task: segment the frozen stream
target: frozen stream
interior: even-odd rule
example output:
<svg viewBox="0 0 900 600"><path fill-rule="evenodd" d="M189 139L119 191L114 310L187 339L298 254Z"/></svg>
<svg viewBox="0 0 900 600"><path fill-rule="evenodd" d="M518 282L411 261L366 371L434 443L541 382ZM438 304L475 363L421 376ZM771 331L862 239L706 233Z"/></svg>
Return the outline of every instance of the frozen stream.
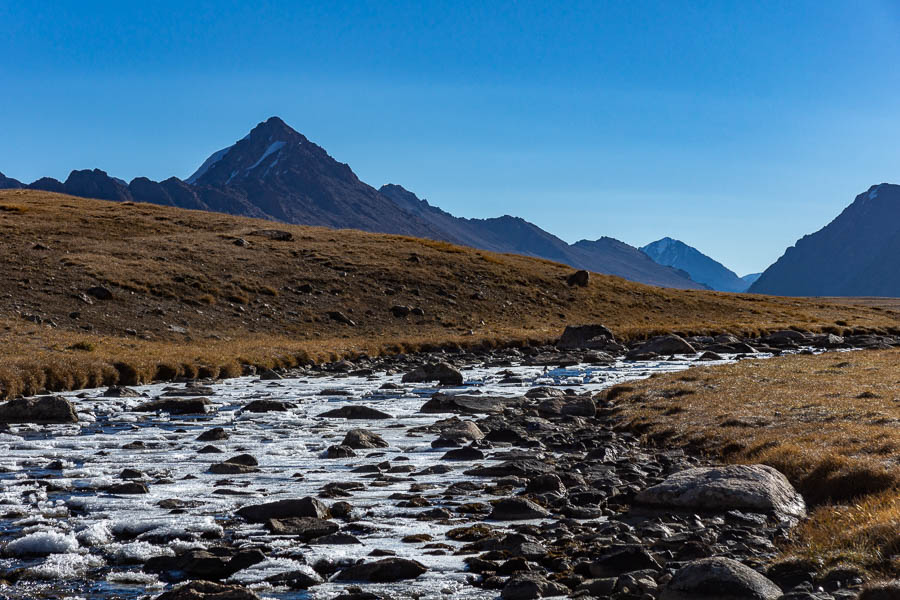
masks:
<svg viewBox="0 0 900 600"><path fill-rule="evenodd" d="M447 448L431 448L436 435L409 431L453 415L418 413L423 404L438 388L423 384L400 384L400 374L362 377L330 375L268 381L248 377L211 383L209 413L198 417L134 412L134 407L164 393L185 390L182 384L159 384L134 388L143 398L103 398L101 390L64 394L75 402L81 420L77 425L15 426L0 435L0 573L26 569L15 585L0 588L0 597L153 598L170 585L140 568L150 556L171 555L185 548L215 546L225 538L236 548L264 548L268 560L236 573L229 581L241 583L270 598L332 598L348 587L343 583L325 583L304 591L289 591L264 582L268 576L306 568L320 558L366 557L377 548L427 564L429 571L414 581L362 587L404 598L491 598L498 594L467 585L462 556L453 555L454 542L443 536L449 528L475 524L480 517L455 514L450 523L415 519L416 513L441 506L446 486L471 479L462 473L474 463L440 460ZM365 489L352 490L349 497L322 499L327 505L342 499L350 503L359 521L340 524L363 543L352 545L307 545L294 538L272 536L261 526L233 517L238 507L288 498L319 497L325 483L358 481ZM522 366L464 369L465 388L439 388L443 393L480 393L493 396L520 396L536 385L559 386L586 393L657 372L687 369L693 363L688 360L625 362L607 366L580 365L564 369ZM389 443L388 449L358 450L356 458L326 459L321 456L326 447L340 443L348 429L363 428L378 433ZM245 452L259 460L259 473L220 476L209 472L210 465ZM347 404L364 405L391 414L392 420L349 420L316 416ZM123 468L140 471L150 493L121 495L103 490L121 482ZM287 412L250 413L239 410L249 402L261 399L287 401L294 406ZM227 430L229 439L212 442L223 454L198 453L208 442L196 441L199 434L217 426ZM418 508L397 506L411 490L430 498L431 506ZM390 461L381 480L353 469ZM434 545L400 542L405 535L431 533ZM512 449L497 443L480 464ZM415 474L437 464L452 468L444 474ZM480 492L466 499L471 502L490 499ZM172 506L171 499L181 501L182 509L173 513ZM386 383L399 384L396 390L379 389Z"/></svg>

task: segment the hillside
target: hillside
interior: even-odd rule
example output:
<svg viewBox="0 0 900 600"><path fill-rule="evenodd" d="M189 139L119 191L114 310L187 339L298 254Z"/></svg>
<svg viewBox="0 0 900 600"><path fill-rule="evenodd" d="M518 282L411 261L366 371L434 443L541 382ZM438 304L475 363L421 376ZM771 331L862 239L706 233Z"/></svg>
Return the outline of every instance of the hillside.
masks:
<svg viewBox="0 0 900 600"><path fill-rule="evenodd" d="M603 322L626 340L662 331L751 333L794 325L816 330L838 326L891 327L898 321L894 311L804 300L660 289L595 274L586 288L567 286L570 267L530 257L495 254L428 240L344 230L285 225L277 226L291 240L281 241L271 222L146 204L115 203L22 189L0 191L0 235L4 240L0 265L0 340L6 352L0 370L0 393L101 384L124 372L141 379L190 373L235 374L241 363L266 365L295 364L299 360L335 358L349 353L409 350L446 344L488 344L554 339L568 323ZM421 309L422 314L397 317L390 310L396 305Z"/></svg>
<svg viewBox="0 0 900 600"><path fill-rule="evenodd" d="M642 283L685 289L703 289L682 272L648 262L633 248L617 241L626 251L616 248L611 252L605 251L606 244L600 244L594 252L586 254L524 219L509 216L487 219L462 219L431 205L397 185L387 185L378 190L360 180L348 165L337 161L323 149L275 116L258 125L237 142L210 155L190 177L183 181L175 177L158 182L140 176L127 183L99 169L72 171L64 182L45 177L27 185L0 174L0 189L30 189L62 193L81 197L117 201L132 201L218 212L295 224L359 229L372 232L402 234L465 245L479 249L535 256L598 272L618 275Z"/></svg>
<svg viewBox="0 0 900 600"><path fill-rule="evenodd" d="M681 241L666 237L639 248L658 264L672 267L686 272L692 280L703 284L714 290L730 292L745 292L750 284L722 264Z"/></svg>
<svg viewBox="0 0 900 600"><path fill-rule="evenodd" d="M874 296L893 297L900 296L900 212L900 185L880 184L861 194L830 223L819 231L803 237L759 277L749 291L757 293L804 296Z"/></svg>

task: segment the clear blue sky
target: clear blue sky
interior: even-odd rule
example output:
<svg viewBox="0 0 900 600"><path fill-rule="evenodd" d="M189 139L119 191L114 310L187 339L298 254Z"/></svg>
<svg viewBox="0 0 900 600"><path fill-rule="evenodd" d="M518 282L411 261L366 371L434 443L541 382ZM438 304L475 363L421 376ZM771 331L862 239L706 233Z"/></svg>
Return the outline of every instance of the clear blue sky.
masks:
<svg viewBox="0 0 900 600"><path fill-rule="evenodd" d="M242 137L255 123L276 114L351 167L369 184L398 183L459 216L519 215L570 241L609 235L639 246L665 235L683 239L742 274L763 269L799 237L823 226L870 184L900 181L900 5L896 2L761 1L657 2L228 2L59 2L0 0L0 172L28 182L45 175L64 179L71 169L99 167L120 178L188 176L210 153Z"/></svg>

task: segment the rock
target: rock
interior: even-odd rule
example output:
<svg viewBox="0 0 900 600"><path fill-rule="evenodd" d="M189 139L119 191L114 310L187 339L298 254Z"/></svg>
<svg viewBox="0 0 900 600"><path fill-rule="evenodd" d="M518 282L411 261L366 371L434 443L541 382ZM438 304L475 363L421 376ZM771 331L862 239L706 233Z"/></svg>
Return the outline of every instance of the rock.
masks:
<svg viewBox="0 0 900 600"><path fill-rule="evenodd" d="M242 408L243 412L259 413L272 412L284 412L289 410L293 406L287 402L259 399L250 402Z"/></svg>
<svg viewBox="0 0 900 600"><path fill-rule="evenodd" d="M783 475L772 467L761 465L730 465L721 467L698 467L675 473L661 483L646 489L637 494L635 501L640 504L689 510L702 510L723 512L735 509L772 513L781 516L800 518L806 516L806 507L803 499Z"/></svg>
<svg viewBox="0 0 900 600"><path fill-rule="evenodd" d="M99 300L111 300L113 296L112 292L108 289L102 286L95 286L86 290L87 294L92 297Z"/></svg>
<svg viewBox="0 0 900 600"><path fill-rule="evenodd" d="M275 519L270 519L265 523L270 532L276 535L287 535L296 536L305 541L309 541L316 538L336 533L340 528L338 524L324 519L313 517L291 517L293 518Z"/></svg>
<svg viewBox="0 0 900 600"><path fill-rule="evenodd" d="M192 549L175 556L159 556L151 558L144 564L143 571L163 574L164 578L169 580L198 579L214 581L228 578L236 572L263 561L267 558L260 550L250 550L242 551L229 558L200 549Z"/></svg>
<svg viewBox="0 0 900 600"><path fill-rule="evenodd" d="M276 241L293 241L293 235L288 231L272 229L264 229L250 232L248 235L267 238L268 239Z"/></svg>
<svg viewBox="0 0 900 600"><path fill-rule="evenodd" d="M651 354L664 355L687 354L696 354L695 348L689 343L678 335L670 334L651 339L628 353L626 357Z"/></svg>
<svg viewBox="0 0 900 600"><path fill-rule="evenodd" d="M259 375L260 381L276 381L284 378L273 370L266 368L268 369L263 369Z"/></svg>
<svg viewBox="0 0 900 600"><path fill-rule="evenodd" d="M859 595L857 600L896 600L900 599L900 581L896 580L893 581L871 584L865 587Z"/></svg>
<svg viewBox="0 0 900 600"><path fill-rule="evenodd" d="M168 398L160 398L143 403L133 409L136 412L165 412L173 415L192 414L206 414L207 408L211 403L209 399L202 397L178 398L166 397Z"/></svg>
<svg viewBox="0 0 900 600"><path fill-rule="evenodd" d="M402 383L420 383L438 381L440 385L453 386L461 386L463 383L463 376L460 371L445 362L440 362L436 363L430 363L419 367L412 371L405 374L402 379Z"/></svg>
<svg viewBox="0 0 900 600"><path fill-rule="evenodd" d="M212 464L209 469L209 472L213 474L228 475L234 475L254 473L259 472L258 468L252 466L237 464L226 462Z"/></svg>
<svg viewBox="0 0 900 600"><path fill-rule="evenodd" d="M780 347L790 347L806 343L808 340L804 334L793 330L780 330L772 333L762 338L762 342L771 346Z"/></svg>
<svg viewBox="0 0 900 600"><path fill-rule="evenodd" d="M134 494L145 494L149 493L149 490L145 484L140 482L131 481L131 482L124 483L110 486L106 488L106 491L113 494L127 495Z"/></svg>
<svg viewBox="0 0 900 600"><path fill-rule="evenodd" d="M390 445L379 435L364 429L357 428L348 431L340 445L354 449L386 448Z"/></svg>
<svg viewBox="0 0 900 600"><path fill-rule="evenodd" d="M567 587L554 582L549 581L541 575L534 573L519 573L509 578L503 587L501 594L501 600L530 600L545 597L568 596L570 591Z"/></svg>
<svg viewBox="0 0 900 600"><path fill-rule="evenodd" d="M281 573L267 577L266 581L274 585L287 587L291 589L307 589L312 586L321 584L325 581L314 570L310 569L308 570L298 570Z"/></svg>
<svg viewBox="0 0 900 600"><path fill-rule="evenodd" d="M575 286L584 287L588 286L590 279L590 273L585 270L578 270L570 275L567 279L567 284L570 286Z"/></svg>
<svg viewBox="0 0 900 600"><path fill-rule="evenodd" d="M285 519L295 517L312 517L323 519L329 516L328 508L320 500L310 497L306 497L302 499L288 499L258 505L244 506L237 511L238 515L250 522L265 522L271 519Z"/></svg>
<svg viewBox="0 0 900 600"><path fill-rule="evenodd" d="M647 549L639 545L630 544L611 548L600 557L589 565L589 569L591 576L600 578L616 576L625 573L647 569L658 570L662 567L653 556L649 553Z"/></svg>
<svg viewBox="0 0 900 600"><path fill-rule="evenodd" d="M358 405L346 405L338 409L334 409L320 414L317 417L332 418L357 419L367 419L371 420L386 419L390 419L394 417L379 410L364 406Z"/></svg>
<svg viewBox="0 0 900 600"><path fill-rule="evenodd" d="M348 446L340 445L333 445L328 447L324 455L324 458L329 459L334 459L347 458L357 456L354 450Z"/></svg>
<svg viewBox="0 0 900 600"><path fill-rule="evenodd" d="M116 398L120 398L141 397L140 393L132 389L125 386L112 386L103 392L102 397Z"/></svg>
<svg viewBox="0 0 900 600"><path fill-rule="evenodd" d="M44 424L62 424L79 422L74 406L67 399L57 396L41 396L34 398L19 398L8 401L0 405L0 424L19 424L23 423Z"/></svg>
<svg viewBox="0 0 900 600"><path fill-rule="evenodd" d="M591 418L596 415L596 406L592 398L588 396L579 396L581 397L567 398L563 397L551 398L542 401L538 407L539 413L543 416L548 417L577 416Z"/></svg>
<svg viewBox="0 0 900 600"><path fill-rule="evenodd" d="M488 519L505 521L538 519L548 516L549 512L528 499L515 497L517 498L507 498L494 502L493 507Z"/></svg>
<svg viewBox="0 0 900 600"><path fill-rule="evenodd" d="M722 557L715 557L692 561L677 571L662 592L659 600L775 600L783 594L780 588L762 575L750 568L734 560Z"/></svg>
<svg viewBox="0 0 900 600"><path fill-rule="evenodd" d="M343 313L339 311L330 311L326 313L329 318L333 321L351 326L355 326L357 324Z"/></svg>
<svg viewBox="0 0 900 600"><path fill-rule="evenodd" d="M481 460L485 457L484 453L477 449L467 446L462 448L451 450L445 453L441 458L441 460L451 460L470 461Z"/></svg>
<svg viewBox="0 0 900 600"><path fill-rule="evenodd" d="M211 441L220 441L229 439L229 434L221 427L216 427L214 428L202 433L195 440L204 442Z"/></svg>
<svg viewBox="0 0 900 600"><path fill-rule="evenodd" d="M191 581L165 593L157 597L156 600L261 600L257 594L241 586L220 584L208 581Z"/></svg>
<svg viewBox="0 0 900 600"><path fill-rule="evenodd" d="M481 429L473 421L461 421L454 417L453 422L440 428L440 439L458 442L469 441L477 441L482 439L486 436Z"/></svg>
<svg viewBox="0 0 900 600"><path fill-rule="evenodd" d="M418 561L399 558L387 558L379 561L359 563L343 569L334 579L334 581L357 581L379 583L387 583L416 578L427 571L427 567Z"/></svg>
<svg viewBox="0 0 900 600"><path fill-rule="evenodd" d="M605 349L611 342L615 342L615 338L612 332L604 326L599 324L589 324L587 325L571 325L566 327L560 338L556 343L556 347L563 350L582 349Z"/></svg>
<svg viewBox="0 0 900 600"><path fill-rule="evenodd" d="M438 392L432 395L431 399L424 404L419 411L423 413L447 413L471 415L480 414L494 414L501 413L505 407L517 407L523 404L522 400L518 398L475 396L459 394L451 395Z"/></svg>
<svg viewBox="0 0 900 600"><path fill-rule="evenodd" d="M400 305L395 305L390 308L391 313L398 318L402 318L407 316L411 313L412 307Z"/></svg>
<svg viewBox="0 0 900 600"><path fill-rule="evenodd" d="M723 360L723 357L715 352L709 351L704 351L697 360L704 361L716 361Z"/></svg>

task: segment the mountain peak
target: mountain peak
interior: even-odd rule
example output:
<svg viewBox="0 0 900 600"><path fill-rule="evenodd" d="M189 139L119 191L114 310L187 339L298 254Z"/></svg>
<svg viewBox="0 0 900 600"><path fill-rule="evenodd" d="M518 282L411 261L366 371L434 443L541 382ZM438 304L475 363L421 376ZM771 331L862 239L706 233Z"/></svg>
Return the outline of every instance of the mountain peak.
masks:
<svg viewBox="0 0 900 600"><path fill-rule="evenodd" d="M696 249L682 241L666 236L639 249L659 264L679 269L687 273L693 280L720 291L737 292L744 292L749 284L738 277L735 273Z"/></svg>

